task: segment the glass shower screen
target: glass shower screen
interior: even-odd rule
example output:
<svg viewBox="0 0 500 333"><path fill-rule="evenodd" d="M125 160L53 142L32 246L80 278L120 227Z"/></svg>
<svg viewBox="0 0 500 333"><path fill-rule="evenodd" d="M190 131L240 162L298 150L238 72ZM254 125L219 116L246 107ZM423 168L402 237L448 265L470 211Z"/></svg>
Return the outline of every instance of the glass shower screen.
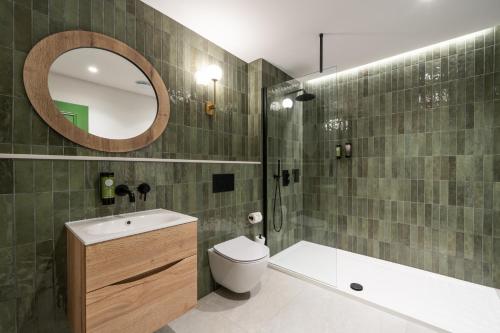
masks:
<svg viewBox="0 0 500 333"><path fill-rule="evenodd" d="M265 166L265 189L268 243L272 257L270 263L272 267L296 274L326 284L335 286L337 281L337 237L339 200L337 194L339 184L337 178L343 163L350 163L336 157L336 147L343 144L345 140L338 107L335 69L330 69L327 77L318 74L288 81L267 88L265 99Z"/></svg>

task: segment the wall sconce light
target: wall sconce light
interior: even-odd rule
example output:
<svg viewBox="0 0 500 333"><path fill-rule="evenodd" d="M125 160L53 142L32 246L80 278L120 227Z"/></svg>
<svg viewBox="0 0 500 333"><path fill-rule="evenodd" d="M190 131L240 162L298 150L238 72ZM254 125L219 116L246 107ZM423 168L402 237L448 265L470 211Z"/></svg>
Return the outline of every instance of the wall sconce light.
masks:
<svg viewBox="0 0 500 333"><path fill-rule="evenodd" d="M195 73L195 79L198 84L207 85L212 81L213 83L213 101L207 101L205 104L205 111L209 116L213 116L216 108L216 84L222 77L222 70L218 65L213 64L206 67L200 70Z"/></svg>
<svg viewBox="0 0 500 333"><path fill-rule="evenodd" d="M282 102L282 105L284 109L289 109L293 107L293 100L289 98L285 98Z"/></svg>

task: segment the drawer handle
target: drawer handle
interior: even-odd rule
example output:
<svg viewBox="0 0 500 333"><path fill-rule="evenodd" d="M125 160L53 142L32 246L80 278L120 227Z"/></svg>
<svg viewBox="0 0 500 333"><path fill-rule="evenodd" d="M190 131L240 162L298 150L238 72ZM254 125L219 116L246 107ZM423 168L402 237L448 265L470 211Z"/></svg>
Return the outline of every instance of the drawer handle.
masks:
<svg viewBox="0 0 500 333"><path fill-rule="evenodd" d="M180 259L178 260L168 264L145 272L111 284L112 286L115 285L120 285L129 283L137 281L156 274L169 269L186 259L184 258L185 259Z"/></svg>

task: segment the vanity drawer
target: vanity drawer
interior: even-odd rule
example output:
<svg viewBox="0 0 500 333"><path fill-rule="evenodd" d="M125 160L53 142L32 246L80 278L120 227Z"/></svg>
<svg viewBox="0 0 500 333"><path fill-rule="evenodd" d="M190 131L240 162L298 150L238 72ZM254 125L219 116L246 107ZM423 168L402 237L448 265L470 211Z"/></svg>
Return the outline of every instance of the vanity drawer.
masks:
<svg viewBox="0 0 500 333"><path fill-rule="evenodd" d="M197 224L193 222L136 235L87 246L85 251L86 263L85 271L86 277L86 293L123 281L128 278L144 273L197 254Z"/></svg>
<svg viewBox="0 0 500 333"><path fill-rule="evenodd" d="M108 333L117 332L139 333L153 332L184 313L195 306L197 301L197 269L196 256L191 256L168 266L157 270L153 273L148 273L141 277L133 278L120 283L108 286L92 292L86 295L86 332L104 332Z"/></svg>

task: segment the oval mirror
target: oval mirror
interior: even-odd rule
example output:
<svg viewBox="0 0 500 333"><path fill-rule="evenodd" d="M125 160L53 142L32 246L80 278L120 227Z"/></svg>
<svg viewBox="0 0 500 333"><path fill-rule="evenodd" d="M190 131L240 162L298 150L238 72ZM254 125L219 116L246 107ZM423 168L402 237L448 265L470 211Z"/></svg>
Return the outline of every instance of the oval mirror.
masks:
<svg viewBox="0 0 500 333"><path fill-rule="evenodd" d="M51 35L40 42L29 52L24 69L24 78L27 94L37 113L55 130L67 138L86 147L109 152L122 152L136 150L149 144L159 137L167 125L169 114L169 101L167 89L156 70L142 55L121 42L101 34L79 31L71 31Z"/></svg>
<svg viewBox="0 0 500 333"><path fill-rule="evenodd" d="M135 137L146 131L154 122L157 112L157 106L156 95L149 80L136 66L126 59L114 53L105 50L93 48L79 48L65 53L58 57L52 64L49 71L48 82L50 95L59 110L72 124L89 133L101 137L111 139L126 139Z"/></svg>

